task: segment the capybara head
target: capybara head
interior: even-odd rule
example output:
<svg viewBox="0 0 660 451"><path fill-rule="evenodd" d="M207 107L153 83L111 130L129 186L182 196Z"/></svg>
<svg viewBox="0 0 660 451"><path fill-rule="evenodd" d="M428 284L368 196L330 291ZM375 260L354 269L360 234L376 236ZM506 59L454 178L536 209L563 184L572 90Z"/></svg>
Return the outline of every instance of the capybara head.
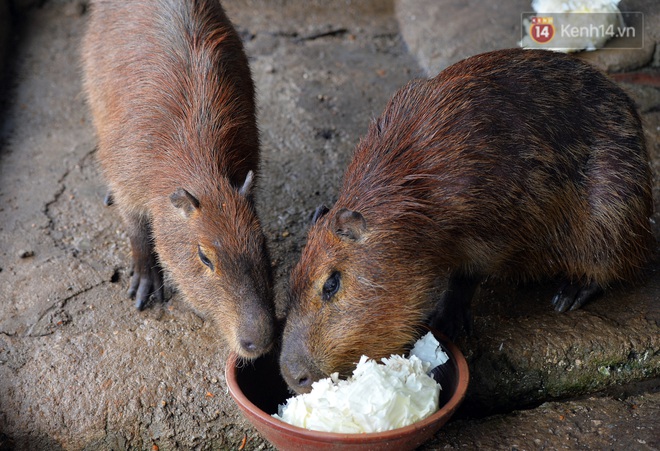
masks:
<svg viewBox="0 0 660 451"><path fill-rule="evenodd" d="M272 273L265 239L253 205L250 192L253 184L253 173L250 171L241 187L230 186L226 178L218 178L218 187L198 187L194 190L179 188L170 195L170 202L164 203L164 208L170 209L169 214L155 213L154 217L168 222L158 229L168 231L161 242L158 251L187 300L202 314L211 317L234 351L246 358L255 358L271 349L275 334L275 318L273 302Z"/></svg>
<svg viewBox="0 0 660 451"><path fill-rule="evenodd" d="M412 344L419 334L418 326L422 323L428 310L425 295L429 290L429 279L418 265L392 265L398 261L415 261L405 257L413 251L394 244L380 223L359 212L335 206L331 211L317 210L301 259L292 271L289 292L290 297L280 359L282 374L292 390L303 393L311 390L311 383L334 372L347 376L363 354L375 359L403 352Z"/></svg>

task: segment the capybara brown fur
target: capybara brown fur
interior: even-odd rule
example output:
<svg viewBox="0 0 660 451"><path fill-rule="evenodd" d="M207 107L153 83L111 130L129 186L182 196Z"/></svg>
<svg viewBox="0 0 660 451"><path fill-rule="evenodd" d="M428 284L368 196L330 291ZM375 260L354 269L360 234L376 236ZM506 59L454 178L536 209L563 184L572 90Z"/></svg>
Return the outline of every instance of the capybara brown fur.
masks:
<svg viewBox="0 0 660 451"><path fill-rule="evenodd" d="M561 285L552 302L559 311L578 308L613 282L634 279L651 254L653 240L649 220L652 210L651 177L640 119L630 98L602 73L571 56L543 51L511 49L477 55L451 66L432 79L412 81L397 92L357 146L335 205L328 211L318 209L300 260L291 273L288 310L279 364L287 383L298 392L308 391L312 381L333 372L348 373L363 353L375 359L404 351L419 335L419 325L426 322L454 336L469 321L469 304L478 284L486 276L535 281L549 277ZM450 279L442 297L442 287L447 275Z"/></svg>
<svg viewBox="0 0 660 451"><path fill-rule="evenodd" d="M264 237L254 204L254 189L260 158L253 83L241 40L217 0L102 1L92 1L89 21L83 45L84 85L98 136L98 160L112 195L106 201L117 206L127 229L133 257L133 272L128 295L136 298L137 309L142 309L151 296L163 300L163 267L188 302L199 312L213 319L232 349L244 357L253 358L269 350L275 335L272 271Z"/></svg>

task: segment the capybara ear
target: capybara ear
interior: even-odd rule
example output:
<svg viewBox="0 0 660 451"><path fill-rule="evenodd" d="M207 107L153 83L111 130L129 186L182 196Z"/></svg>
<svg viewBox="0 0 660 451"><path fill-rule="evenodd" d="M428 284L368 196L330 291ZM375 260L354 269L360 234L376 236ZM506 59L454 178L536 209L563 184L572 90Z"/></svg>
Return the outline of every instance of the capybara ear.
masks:
<svg viewBox="0 0 660 451"><path fill-rule="evenodd" d="M364 232L367 230L366 220L361 213L343 208L341 208L335 217L334 222L334 228L335 232L340 238L355 241L359 240Z"/></svg>
<svg viewBox="0 0 660 451"><path fill-rule="evenodd" d="M329 211L328 207L322 204L322 205L318 206L314 212L311 218L311 225L315 224L317 221Z"/></svg>
<svg viewBox="0 0 660 451"><path fill-rule="evenodd" d="M254 185L254 172L251 170L249 170L246 176L245 180L243 184L239 189L239 194L246 197L250 196L252 194L252 190Z"/></svg>
<svg viewBox="0 0 660 451"><path fill-rule="evenodd" d="M199 208L200 205L198 200L191 194L183 188L178 188L175 192L170 195L170 199L173 205L180 210L180 212L184 218L189 218L193 211Z"/></svg>

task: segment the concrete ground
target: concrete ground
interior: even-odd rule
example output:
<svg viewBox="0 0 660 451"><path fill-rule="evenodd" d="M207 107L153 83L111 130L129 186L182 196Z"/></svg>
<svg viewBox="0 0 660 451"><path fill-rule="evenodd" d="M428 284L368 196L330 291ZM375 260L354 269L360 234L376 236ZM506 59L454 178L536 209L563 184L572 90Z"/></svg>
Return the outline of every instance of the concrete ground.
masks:
<svg viewBox="0 0 660 451"><path fill-rule="evenodd" d="M238 449L271 449L239 412L228 395L223 373L227 352L218 336L217 326L194 314L175 291L168 302L138 313L125 295L129 268L129 245L116 211L101 204L105 189L94 160L95 139L80 83L78 48L86 17L85 3L79 0L13 0L9 13L0 8L0 43L6 42L8 56L0 155L0 450ZM332 204L350 154L373 116L378 115L393 92L411 78L434 74L454 61L485 50L515 46L520 35L520 13L531 8L523 1L488 2L449 0L224 0L226 10L244 38L257 85L264 163L258 206L269 241L278 279L278 301L283 281L301 249L310 212L320 203ZM660 264L656 258L640 285L617 287L580 311L557 315L549 305L552 285L515 286L488 282L481 287L475 307L475 334L458 342L469 361L472 377L468 396L461 411L423 449L660 449ZM655 0L624 1L621 8L646 13L645 47L636 51L600 51L584 56L607 70L628 73L614 75L631 94L642 112L655 177L655 207L660 212L660 8ZM660 238L660 215L654 214L654 231Z"/></svg>

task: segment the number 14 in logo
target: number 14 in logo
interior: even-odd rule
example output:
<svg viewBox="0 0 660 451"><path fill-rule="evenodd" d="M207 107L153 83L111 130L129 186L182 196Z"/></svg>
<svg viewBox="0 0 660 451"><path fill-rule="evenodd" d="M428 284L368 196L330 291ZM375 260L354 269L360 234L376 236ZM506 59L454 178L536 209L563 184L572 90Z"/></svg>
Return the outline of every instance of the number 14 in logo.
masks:
<svg viewBox="0 0 660 451"><path fill-rule="evenodd" d="M529 30L530 37L536 42L542 44L549 42L554 37L555 31L552 17L538 17L531 17L531 24Z"/></svg>

